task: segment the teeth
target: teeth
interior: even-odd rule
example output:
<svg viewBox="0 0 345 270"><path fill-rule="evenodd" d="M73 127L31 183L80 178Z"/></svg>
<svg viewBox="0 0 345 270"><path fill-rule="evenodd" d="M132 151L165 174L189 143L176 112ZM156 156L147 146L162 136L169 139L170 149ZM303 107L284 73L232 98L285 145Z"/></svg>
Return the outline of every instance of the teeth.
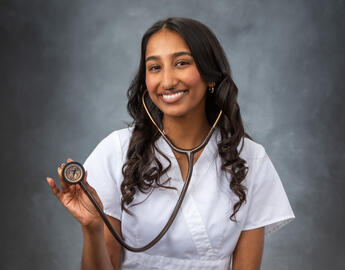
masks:
<svg viewBox="0 0 345 270"><path fill-rule="evenodd" d="M168 99L172 99L177 97L183 94L183 91L179 92L178 92L174 94L164 95L163 93L163 98Z"/></svg>

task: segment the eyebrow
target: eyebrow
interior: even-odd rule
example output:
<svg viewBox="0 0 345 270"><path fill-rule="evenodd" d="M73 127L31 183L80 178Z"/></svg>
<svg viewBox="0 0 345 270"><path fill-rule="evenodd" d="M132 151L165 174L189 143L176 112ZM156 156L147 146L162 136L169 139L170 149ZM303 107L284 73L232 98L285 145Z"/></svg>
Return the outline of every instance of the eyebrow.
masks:
<svg viewBox="0 0 345 270"><path fill-rule="evenodd" d="M172 55L174 58L177 57L184 55L187 55L192 56L190 52L182 51L181 52L177 52L172 54ZM145 62L146 62L153 60L157 60L161 58L158 56L152 55L154 56L150 56L146 58Z"/></svg>

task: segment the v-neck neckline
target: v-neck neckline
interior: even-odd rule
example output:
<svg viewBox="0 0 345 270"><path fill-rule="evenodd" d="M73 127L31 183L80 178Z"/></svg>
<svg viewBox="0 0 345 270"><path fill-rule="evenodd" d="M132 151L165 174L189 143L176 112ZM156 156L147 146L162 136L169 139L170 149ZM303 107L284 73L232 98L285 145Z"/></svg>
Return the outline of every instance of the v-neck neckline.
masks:
<svg viewBox="0 0 345 270"><path fill-rule="evenodd" d="M200 176L202 176L207 170L216 157L215 152L219 151L218 150L217 143L219 139L219 130L220 129L216 128L213 133L208 143L204 147L199 157L194 164L192 177L190 185L193 186L199 181ZM166 174L174 180L177 183L178 187L182 187L185 182L182 177L182 173L180 167L171 147L167 143L162 136L156 141L157 148L161 150L171 161L171 167Z"/></svg>

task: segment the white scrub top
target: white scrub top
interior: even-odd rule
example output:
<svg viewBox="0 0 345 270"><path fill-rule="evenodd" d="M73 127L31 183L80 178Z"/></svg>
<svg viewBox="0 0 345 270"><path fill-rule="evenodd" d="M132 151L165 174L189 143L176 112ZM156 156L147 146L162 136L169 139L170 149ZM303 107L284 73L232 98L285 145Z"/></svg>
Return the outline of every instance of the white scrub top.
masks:
<svg viewBox="0 0 345 270"><path fill-rule="evenodd" d="M221 170L221 160L218 154L217 142L221 139L220 132L216 129L194 166L191 182L183 203L175 220L166 234L156 245L142 253L134 253L124 249L124 258L120 268L124 270L155 270L230 269L231 257L240 235L241 231L265 227L265 234L275 231L293 219L294 215L280 179L271 161L264 150L263 146L246 138L240 156L247 161L248 173L243 183L247 189L247 201L243 204L236 215L237 223L228 219L233 211L233 206L239 198L229 189L230 175ZM156 146L171 160L171 169L161 178L162 182L170 177L170 181L166 184L177 189L155 188L152 192L145 194L138 191L129 209L134 215L132 216L121 210L121 193L120 186L123 179L122 172L122 167L125 161L132 128L115 131L101 141L88 158L84 165L88 173L88 183L95 188L103 204L105 213L121 221L122 235L128 244L135 247L142 247L155 238L167 222L177 201L184 183L181 174L177 161L171 149L162 137L156 141ZM165 169L169 163L157 152L157 156Z"/></svg>

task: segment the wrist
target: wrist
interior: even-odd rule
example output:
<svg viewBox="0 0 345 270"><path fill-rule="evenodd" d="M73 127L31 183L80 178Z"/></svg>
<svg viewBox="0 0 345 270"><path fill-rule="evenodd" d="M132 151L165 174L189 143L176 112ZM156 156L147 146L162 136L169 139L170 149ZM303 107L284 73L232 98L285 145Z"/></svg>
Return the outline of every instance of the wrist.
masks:
<svg viewBox="0 0 345 270"><path fill-rule="evenodd" d="M89 226L81 225L83 234L86 235L93 237L102 236L103 238L104 234L104 228L103 224L97 226L93 226L87 225Z"/></svg>

